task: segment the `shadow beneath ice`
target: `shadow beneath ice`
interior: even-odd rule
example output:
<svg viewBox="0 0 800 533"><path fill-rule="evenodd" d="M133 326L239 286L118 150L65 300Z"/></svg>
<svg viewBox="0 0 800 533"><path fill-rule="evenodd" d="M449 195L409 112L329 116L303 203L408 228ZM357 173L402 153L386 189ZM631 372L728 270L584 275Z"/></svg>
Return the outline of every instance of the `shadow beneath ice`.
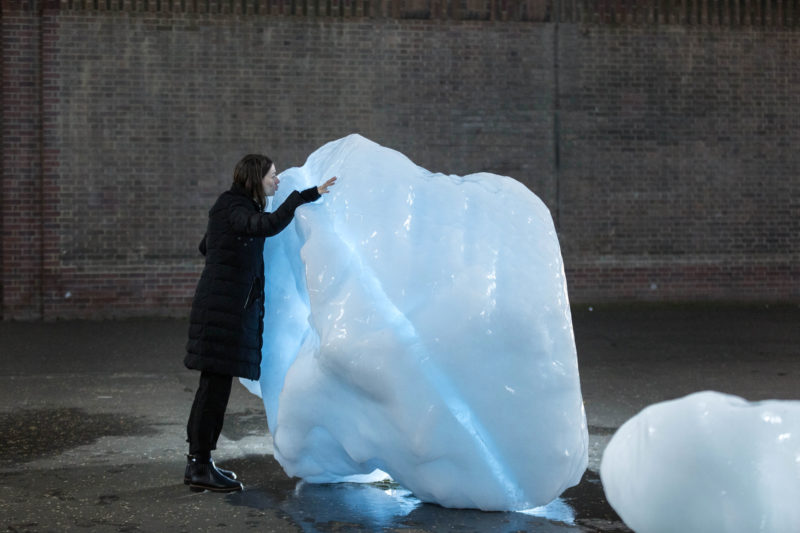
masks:
<svg viewBox="0 0 800 533"><path fill-rule="evenodd" d="M463 532L489 532L508 533L522 531L547 533L604 531L613 532L629 532L604 499L602 488L596 474L588 471L580 483L546 506L522 512L487 512L471 509L450 509L422 502L409 491L393 482L361 484L357 483L313 484L288 478L272 456L250 456L225 463L224 466L240 472L245 484L245 492L228 494L225 499L232 505L276 512L303 531L309 533L336 531L379 531L412 529L416 531L431 531L445 529L456 529Z"/></svg>

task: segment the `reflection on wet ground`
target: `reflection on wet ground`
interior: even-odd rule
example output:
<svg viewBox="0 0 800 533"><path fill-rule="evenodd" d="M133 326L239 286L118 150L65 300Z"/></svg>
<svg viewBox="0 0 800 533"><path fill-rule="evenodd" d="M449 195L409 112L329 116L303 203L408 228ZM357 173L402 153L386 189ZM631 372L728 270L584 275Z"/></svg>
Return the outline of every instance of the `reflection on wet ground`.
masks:
<svg viewBox="0 0 800 533"><path fill-rule="evenodd" d="M430 531L450 529L466 532L489 532L508 533L520 531L539 532L592 531L615 532L629 532L605 500L600 481L594 472L587 471L579 485L568 490L558 499L546 506L524 512L486 512L468 509L447 509L434 504L423 503L401 486L388 482L365 484L350 483L332 484L313 484L286 478L277 462L271 456L251 457L227 462L225 466L244 473L245 480L261 473L261 482L247 484L244 492L226 495L226 501L232 505L262 510L279 510L284 518L306 533L337 531L373 531L402 530Z"/></svg>
<svg viewBox="0 0 800 533"><path fill-rule="evenodd" d="M57 523L106 525L118 531L150 529L136 514L128 516L128 509L159 506L166 511L160 518L180 523L188 517L199 522L210 516L219 516L219 523L236 528L244 524L257 530L270 515L283 524L278 531L298 530L308 533L339 531L407 531L422 532L448 530L509 533L519 531L554 533L568 531L629 532L606 502L598 476L589 470L578 485L547 506L522 512L487 512L471 509L450 509L422 502L406 489L393 482L371 483L311 484L287 476L272 455L247 455L221 464L238 472L247 487L244 492L225 495L207 493L197 498L178 482L180 472L167 473L154 464L101 464L88 468L4 472L4 480L0 487L0 500L19 506L36 506L35 500L69 502L69 517L64 517L59 507L45 513L22 513L37 520L25 522L11 516L7 517L16 530L42 531ZM17 467L35 460L53 457L106 436L149 436L158 434L158 428L142 418L123 414L92 413L76 408L26 409L0 414L0 467ZM264 431L265 419L259 410L246 410L231 418L228 436L243 437ZM143 484L151 486L133 494L129 490ZM105 462L116 451L112 448L104 454ZM198 504L206 509L197 516ZM124 520L111 523L121 516Z"/></svg>

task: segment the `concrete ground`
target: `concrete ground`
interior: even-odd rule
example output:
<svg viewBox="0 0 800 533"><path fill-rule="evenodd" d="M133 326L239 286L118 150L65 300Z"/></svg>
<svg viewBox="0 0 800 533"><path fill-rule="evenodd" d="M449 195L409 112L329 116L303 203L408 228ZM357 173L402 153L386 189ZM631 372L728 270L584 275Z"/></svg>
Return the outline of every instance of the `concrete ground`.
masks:
<svg viewBox="0 0 800 533"><path fill-rule="evenodd" d="M800 398L800 306L652 306L618 307L572 307L590 439L590 465L583 481L537 515L453 510L420 503L400 487L392 485L310 485L287 477L271 455L272 448L261 401L235 384L217 457L219 464L238 471L246 486L245 492L231 494L191 493L182 483L185 425L198 375L181 367L187 322L173 319L138 319L94 322L80 321L37 323L0 322L0 529L8 531L259 531L495 531L500 532L629 531L606 502L597 472L603 450L616 428L648 404L710 389L739 395L751 400Z"/></svg>

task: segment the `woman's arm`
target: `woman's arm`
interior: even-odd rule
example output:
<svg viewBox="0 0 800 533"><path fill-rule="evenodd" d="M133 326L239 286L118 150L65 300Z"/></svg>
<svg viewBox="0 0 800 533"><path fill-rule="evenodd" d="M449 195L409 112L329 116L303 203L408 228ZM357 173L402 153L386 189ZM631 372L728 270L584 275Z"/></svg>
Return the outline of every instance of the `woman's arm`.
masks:
<svg viewBox="0 0 800 533"><path fill-rule="evenodd" d="M268 237L276 235L288 225L293 218L296 208L305 203L314 201L320 197L317 187L313 187L302 192L293 191L281 205L272 212L254 213L251 207L246 203L242 203L233 207L229 216L229 221L235 232L251 236L259 236Z"/></svg>

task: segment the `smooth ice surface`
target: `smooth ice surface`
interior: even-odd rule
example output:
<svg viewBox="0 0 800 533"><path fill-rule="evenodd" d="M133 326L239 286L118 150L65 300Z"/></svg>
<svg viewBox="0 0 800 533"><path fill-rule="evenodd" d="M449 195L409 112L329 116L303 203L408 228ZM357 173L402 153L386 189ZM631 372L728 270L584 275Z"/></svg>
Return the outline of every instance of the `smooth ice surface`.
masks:
<svg viewBox="0 0 800 533"><path fill-rule="evenodd" d="M707 391L650 406L621 426L605 450L601 465L601 477L607 499L627 525L639 533L675 533L742 532L798 533L800 527L800 401L767 401L750 403L736 396Z"/></svg>
<svg viewBox="0 0 800 533"><path fill-rule="evenodd" d="M266 243L267 298L261 383L249 387L263 396L277 459L288 474L314 482L380 479L387 473L421 500L448 506L501 510L524 509L547 504L568 487L578 483L587 463L587 430L579 383L578 367L560 249L548 209L531 191L511 178L485 173L463 177L434 174L414 164L406 156L354 134L321 147L302 166L284 171L274 205L279 205L290 191L315 185L334 175L340 180L321 201L298 208L293 224Z"/></svg>

